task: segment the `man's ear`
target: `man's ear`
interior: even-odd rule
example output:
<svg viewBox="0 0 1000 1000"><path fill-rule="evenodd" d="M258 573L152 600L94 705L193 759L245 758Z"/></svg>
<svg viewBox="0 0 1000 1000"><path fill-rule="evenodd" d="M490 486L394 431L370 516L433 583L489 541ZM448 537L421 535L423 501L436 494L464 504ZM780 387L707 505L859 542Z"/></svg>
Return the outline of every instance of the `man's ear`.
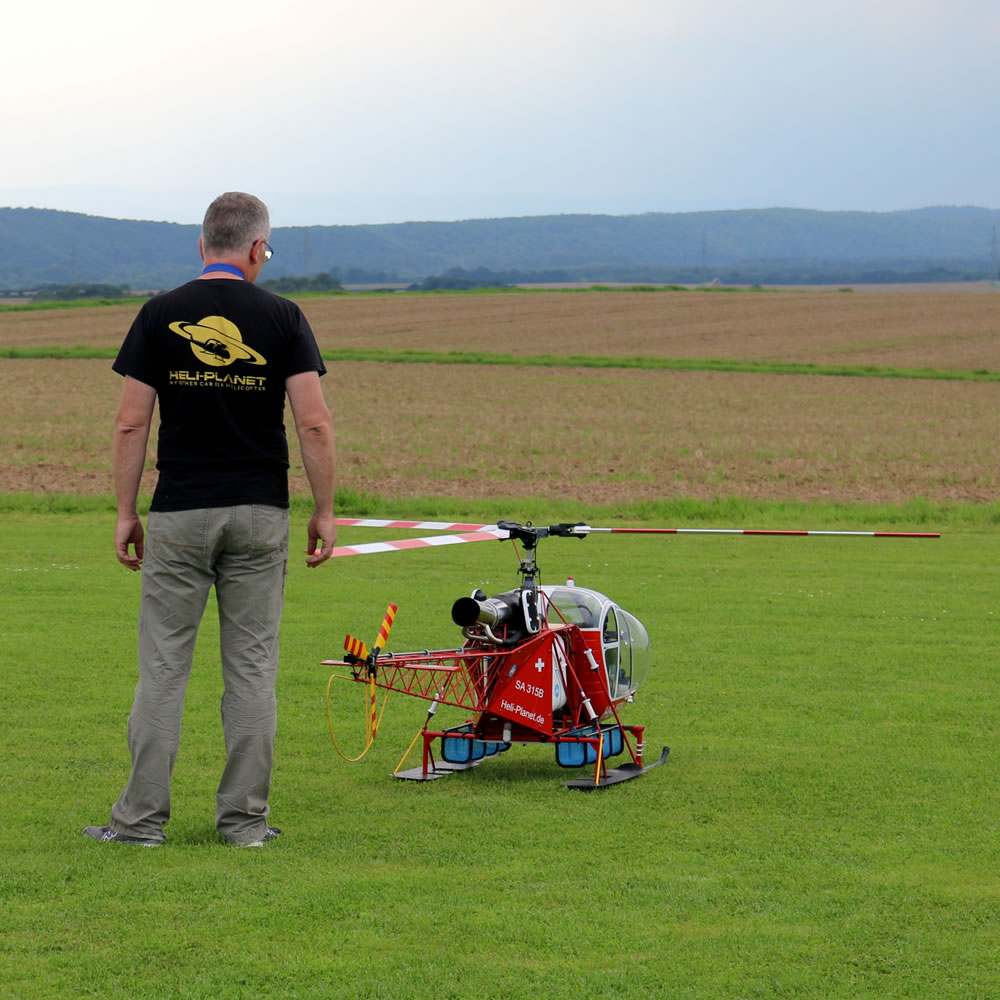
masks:
<svg viewBox="0 0 1000 1000"><path fill-rule="evenodd" d="M198 240L198 244L199 256L204 263L204 256L203 241L201 236L199 236Z"/></svg>

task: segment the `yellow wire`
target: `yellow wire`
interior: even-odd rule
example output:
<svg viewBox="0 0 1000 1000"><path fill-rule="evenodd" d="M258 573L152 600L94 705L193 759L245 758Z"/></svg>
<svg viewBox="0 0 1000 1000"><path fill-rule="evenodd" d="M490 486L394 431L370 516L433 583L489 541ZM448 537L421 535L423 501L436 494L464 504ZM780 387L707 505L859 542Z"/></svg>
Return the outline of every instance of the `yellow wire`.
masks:
<svg viewBox="0 0 1000 1000"><path fill-rule="evenodd" d="M425 731L426 727L426 722L420 729L416 735L401 759L392 773L395 775L400 769L412 750L417 741Z"/></svg>
<svg viewBox="0 0 1000 1000"><path fill-rule="evenodd" d="M330 701L330 690L334 679L354 681L354 678L342 675L332 674L329 679L326 690L326 702L328 725L333 745L343 760L350 762L356 762L362 759L367 753L374 741L371 723L370 698L374 699L374 681L370 682L366 693L371 697L366 699L364 708L366 723L366 742L360 754L355 757L346 756L338 745L334 732ZM387 689L383 701L382 706L377 718L375 726L376 730L380 724L386 707L389 693Z"/></svg>

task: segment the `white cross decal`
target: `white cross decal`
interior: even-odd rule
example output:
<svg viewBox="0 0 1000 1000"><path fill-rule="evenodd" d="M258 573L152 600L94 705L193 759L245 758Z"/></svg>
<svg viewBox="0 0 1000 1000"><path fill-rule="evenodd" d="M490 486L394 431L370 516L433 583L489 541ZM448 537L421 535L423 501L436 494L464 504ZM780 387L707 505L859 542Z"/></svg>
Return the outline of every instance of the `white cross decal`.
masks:
<svg viewBox="0 0 1000 1000"><path fill-rule="evenodd" d="M539 658L534 665L537 671L541 673L545 665L543 659Z"/></svg>

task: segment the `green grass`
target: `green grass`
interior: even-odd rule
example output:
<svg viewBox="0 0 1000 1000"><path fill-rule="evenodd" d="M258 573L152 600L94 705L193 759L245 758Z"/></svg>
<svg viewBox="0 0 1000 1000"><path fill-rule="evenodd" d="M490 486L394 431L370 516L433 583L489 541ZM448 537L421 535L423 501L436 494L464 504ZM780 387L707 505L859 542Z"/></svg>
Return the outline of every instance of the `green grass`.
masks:
<svg viewBox="0 0 1000 1000"><path fill-rule="evenodd" d="M513 294L524 295L557 293L562 294L649 293L734 293L759 294L763 292L780 295L783 290L774 288L766 289L756 285L751 287L737 286L669 284L642 284L594 284L583 286L552 287L547 284L539 287L512 285L489 286L466 288L407 289L403 292L393 291L381 294L404 294L414 296L471 296Z"/></svg>
<svg viewBox="0 0 1000 1000"><path fill-rule="evenodd" d="M8 303L0 304L0 313L12 312L60 310L83 308L100 308L109 306L132 305L139 306L150 296L137 295L120 298L85 298L62 300L31 300L20 303Z"/></svg>
<svg viewBox="0 0 1000 1000"><path fill-rule="evenodd" d="M135 618L139 579L114 564L107 512L45 513L8 509L0 522L0 634L5 688L0 707L0 953L6 996L395 998L660 997L676 998L989 997L1000 974L1000 796L995 778L1000 685L995 663L1000 608L997 531L965 517L940 540L600 536L544 542L538 554L545 580L573 577L613 596L647 623L655 643L655 667L625 719L645 723L649 755L670 744L669 763L632 783L590 794L573 793L545 747L517 748L467 774L420 786L387 777L422 722L424 704L392 695L372 753L353 766L335 756L326 729L322 659L337 656L344 632L373 634L389 599L400 604L391 650L453 644L450 603L479 585L492 594L514 585L516 564L509 544L487 543L335 561L313 572L294 559L288 580L279 687L280 723L271 817L284 836L261 851L234 851L217 842L211 822L222 760L215 622L209 608L191 680L167 846L158 852L94 844L79 835L83 825L103 822L128 773L124 725L135 680ZM333 691L338 737L355 746L362 736L361 693L345 682ZM605 512L473 508L447 513L474 519L598 520ZM788 527L839 527L852 516L828 511L828 520ZM305 513L293 515L293 550L304 537ZM341 542L384 537L384 532L343 531ZM769 523L789 513L750 509ZM427 518L429 509L380 512Z"/></svg>
<svg viewBox="0 0 1000 1000"><path fill-rule="evenodd" d="M15 359L98 359L114 359L118 353L118 348L83 345L77 345L68 346L53 345L34 347L6 347L0 348L0 358Z"/></svg>
<svg viewBox="0 0 1000 1000"><path fill-rule="evenodd" d="M918 497L901 504L876 504L755 500L737 497L722 497L706 500L685 497L605 505L573 506L562 500L491 499L478 501L445 496L441 497L413 497L405 502L407 519L468 521L492 523L499 519L534 519L535 523L587 520L591 524L655 523L663 527L698 526L732 526L757 528L808 527L821 524L833 529L904 530L965 530L990 529L1000 525L1000 500L990 504L937 502ZM114 512L114 498L108 495L0 492L0 513L60 514ZM335 504L338 516L392 519L399 516L401 501L349 490L337 490ZM307 497L292 497L292 510L308 518L312 503ZM147 512L151 497L141 496L137 505L141 513Z"/></svg>
<svg viewBox="0 0 1000 1000"><path fill-rule="evenodd" d="M758 294L764 291L776 294L782 293L777 289L764 289L758 286L747 288L732 286L651 285L647 284L623 285L606 285L597 284L584 287L542 288L507 286L455 289L366 291L361 293L353 293L341 288L322 291L300 291L284 294L297 300L361 294L367 297L385 297L403 294L414 296L457 296L509 294L549 294L556 292L567 294L642 292L718 292L735 293L744 292ZM135 295L122 298L96 298L27 300L0 304L0 313L128 305L140 305L149 296Z"/></svg>
<svg viewBox="0 0 1000 1000"><path fill-rule="evenodd" d="M422 363L427 364L510 366L729 372L736 373L867 377L982 382L1000 382L1000 373L984 369L968 370L865 365L827 364L804 362L729 359L664 358L651 356L519 355L473 351L393 350L358 348L324 349L321 357L330 362ZM32 347L0 347L0 359L114 359L118 351L117 347L55 346Z"/></svg>

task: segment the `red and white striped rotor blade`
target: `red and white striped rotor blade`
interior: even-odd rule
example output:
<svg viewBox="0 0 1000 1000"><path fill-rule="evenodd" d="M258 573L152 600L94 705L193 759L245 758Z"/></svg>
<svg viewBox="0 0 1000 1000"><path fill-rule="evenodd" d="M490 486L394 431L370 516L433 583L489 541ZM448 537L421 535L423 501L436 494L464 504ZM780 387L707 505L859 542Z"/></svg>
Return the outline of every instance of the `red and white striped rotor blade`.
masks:
<svg viewBox="0 0 1000 1000"><path fill-rule="evenodd" d="M461 522L449 522L427 521L336 518L335 523L340 526L382 528L426 530L462 532L497 531L496 524L477 524Z"/></svg>
<svg viewBox="0 0 1000 1000"><path fill-rule="evenodd" d="M733 529L711 528L704 529L688 528L630 528L594 527L586 525L577 525L573 527L573 533L584 535L594 533L665 534L728 534L751 535L792 536L821 535L836 536L890 537L901 538L941 538L939 533L925 532L851 531L821 530L742 529Z"/></svg>
<svg viewBox="0 0 1000 1000"><path fill-rule="evenodd" d="M438 535L390 541L364 543L334 548L332 556L335 557L382 553L395 551L424 548L490 540L506 539L507 533L499 530L494 526L491 531L477 531L446 535Z"/></svg>

